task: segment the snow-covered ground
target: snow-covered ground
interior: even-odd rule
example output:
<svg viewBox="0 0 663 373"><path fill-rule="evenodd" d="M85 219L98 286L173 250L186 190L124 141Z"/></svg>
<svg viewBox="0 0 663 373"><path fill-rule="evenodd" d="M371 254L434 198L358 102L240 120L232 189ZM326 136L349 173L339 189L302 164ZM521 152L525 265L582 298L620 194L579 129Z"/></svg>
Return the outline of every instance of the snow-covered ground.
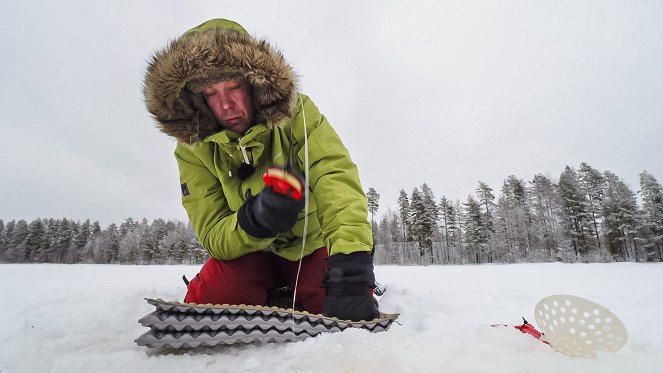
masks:
<svg viewBox="0 0 663 373"><path fill-rule="evenodd" d="M199 266L41 265L0 265L0 300L0 372L391 372L660 372L663 368L663 330L661 319L663 308L663 264L614 263L610 264L541 264L413 267L381 266L376 267L378 280L389 288L381 300L382 311L401 313L400 322L385 333L372 334L359 330L324 335L296 343L229 346L167 354L154 354L132 341L145 330L136 321L154 308L142 299L148 297L181 300L186 288L180 279L183 273L192 278ZM620 351L595 358L570 358L552 351L545 345L511 328L490 328L491 323L518 323L521 315L534 322L533 309L538 300L550 294L571 294L591 299L609 308L622 319L629 331L629 343Z"/></svg>

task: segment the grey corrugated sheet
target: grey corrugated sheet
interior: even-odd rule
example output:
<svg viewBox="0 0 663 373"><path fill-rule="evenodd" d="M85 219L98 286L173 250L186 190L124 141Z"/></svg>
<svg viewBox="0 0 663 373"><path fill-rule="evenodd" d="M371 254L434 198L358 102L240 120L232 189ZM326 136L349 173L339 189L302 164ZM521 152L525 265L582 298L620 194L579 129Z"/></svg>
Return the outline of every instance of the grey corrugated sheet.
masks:
<svg viewBox="0 0 663 373"><path fill-rule="evenodd" d="M302 340L321 333L336 332L349 328L359 328L374 332L386 331L398 316L397 314L382 314L379 318L369 321L352 322L309 313L273 307L234 305L210 305L186 304L158 299L147 299L148 303L155 306L157 310L140 319L138 323L151 329L137 338L135 342L139 345L154 348L162 347L179 348L188 348L228 344L257 342L261 343L295 341Z"/></svg>

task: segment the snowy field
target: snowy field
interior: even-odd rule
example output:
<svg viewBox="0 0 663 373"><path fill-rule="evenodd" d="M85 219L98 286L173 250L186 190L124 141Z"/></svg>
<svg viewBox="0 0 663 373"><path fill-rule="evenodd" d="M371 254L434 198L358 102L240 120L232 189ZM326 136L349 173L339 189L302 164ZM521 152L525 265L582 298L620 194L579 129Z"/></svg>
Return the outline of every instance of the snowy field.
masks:
<svg viewBox="0 0 663 373"><path fill-rule="evenodd" d="M663 306L663 264L614 263L610 264L540 264L412 267L377 266L377 279L389 288L380 301L383 312L401 313L400 320L386 333L372 334L359 330L324 335L296 343L230 346L156 355L132 342L145 330L136 321L154 308L142 299L148 297L181 300L185 291L181 276L194 277L199 266L42 265L1 265L0 372L365 372L663 372L663 327L661 321ZM600 355L596 358L570 358L554 352L545 345L511 328L490 328L491 323L518 323L521 315L534 323L533 310L539 299L552 294L571 294L591 299L609 308L622 319L629 331L628 345L616 353Z"/></svg>

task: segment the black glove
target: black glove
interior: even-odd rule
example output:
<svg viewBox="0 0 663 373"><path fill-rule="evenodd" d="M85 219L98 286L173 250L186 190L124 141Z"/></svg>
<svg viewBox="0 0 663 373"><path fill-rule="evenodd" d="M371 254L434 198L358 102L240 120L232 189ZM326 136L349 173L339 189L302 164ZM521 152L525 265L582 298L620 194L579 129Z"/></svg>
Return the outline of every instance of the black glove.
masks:
<svg viewBox="0 0 663 373"><path fill-rule="evenodd" d="M296 224L298 214L304 207L305 203L304 198L298 200L276 193L271 187L266 187L263 191L256 196L252 196L250 190L247 190L246 198L245 202L238 211L238 222L241 228L254 237L262 238L266 238L275 236L279 233L288 231Z"/></svg>
<svg viewBox="0 0 663 373"><path fill-rule="evenodd" d="M368 252L356 252L351 254L336 254L329 257L327 261L328 267L324 283L326 290L326 296L323 314L345 320L371 320L379 316L378 305L371 292L375 282L372 257Z"/></svg>

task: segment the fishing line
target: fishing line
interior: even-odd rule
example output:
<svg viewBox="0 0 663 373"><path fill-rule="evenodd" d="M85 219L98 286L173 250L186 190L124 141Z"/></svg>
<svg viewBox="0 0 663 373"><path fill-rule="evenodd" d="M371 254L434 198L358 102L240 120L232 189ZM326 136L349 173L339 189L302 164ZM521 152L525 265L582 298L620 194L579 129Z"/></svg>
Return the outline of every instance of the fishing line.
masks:
<svg viewBox="0 0 663 373"><path fill-rule="evenodd" d="M299 100L301 105L301 110L304 124L303 128L304 134L304 174L305 178L304 183L304 192L303 194L305 202L304 213L304 223L302 239L302 245L300 253L298 266L293 294L292 313L292 331L295 335L295 320L294 316L298 282L301 270L306 241L308 222L309 182L309 157L307 135L307 125L303 101L300 96Z"/></svg>

